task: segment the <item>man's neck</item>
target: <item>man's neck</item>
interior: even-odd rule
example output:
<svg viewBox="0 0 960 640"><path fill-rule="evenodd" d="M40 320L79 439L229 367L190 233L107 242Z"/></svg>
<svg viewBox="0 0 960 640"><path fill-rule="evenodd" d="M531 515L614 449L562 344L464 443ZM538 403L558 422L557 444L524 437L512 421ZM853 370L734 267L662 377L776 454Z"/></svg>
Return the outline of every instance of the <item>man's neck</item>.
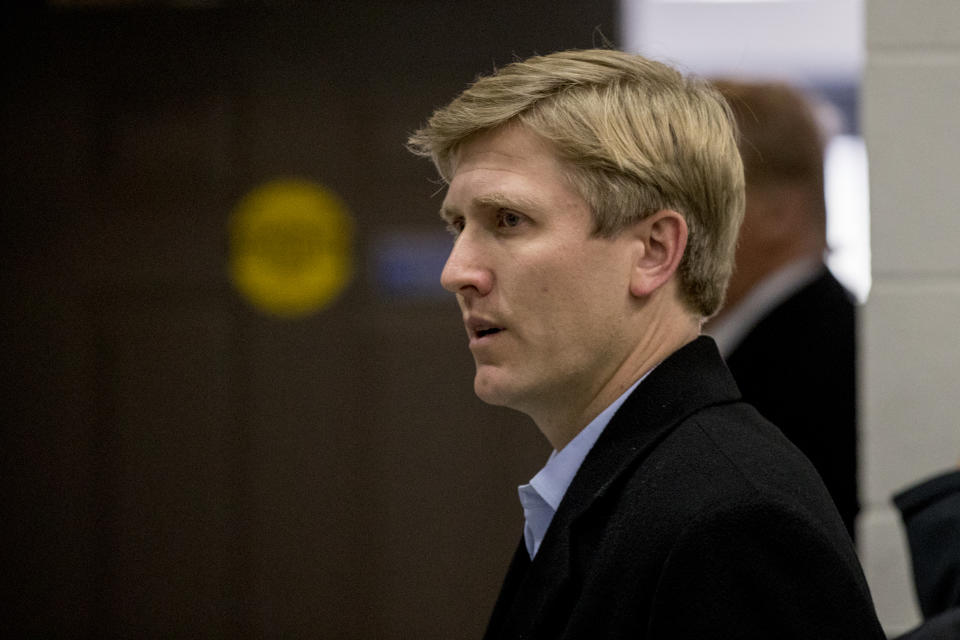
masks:
<svg viewBox="0 0 960 640"><path fill-rule="evenodd" d="M623 358L620 364L606 380L597 381L596 390L587 396L588 400L578 405L567 404L560 398L536 412L528 412L554 449L560 451L590 422L648 372L676 351L699 336L700 323L684 310L681 318L664 319L659 322L652 322L646 326L633 350Z"/></svg>
<svg viewBox="0 0 960 640"><path fill-rule="evenodd" d="M741 341L758 322L783 301L818 276L826 267L818 257L805 257L785 265L770 273L736 303L725 307L724 313L710 320L704 331L715 339L722 355L726 358L734 351Z"/></svg>
<svg viewBox="0 0 960 640"><path fill-rule="evenodd" d="M723 306L714 319L722 317L727 311L740 303L759 284L773 274L787 266L805 260L821 260L827 247L817 238L810 238L803 242L799 241L791 245L779 248L773 247L761 254L753 256L749 259L741 259L738 255L738 263L729 284Z"/></svg>

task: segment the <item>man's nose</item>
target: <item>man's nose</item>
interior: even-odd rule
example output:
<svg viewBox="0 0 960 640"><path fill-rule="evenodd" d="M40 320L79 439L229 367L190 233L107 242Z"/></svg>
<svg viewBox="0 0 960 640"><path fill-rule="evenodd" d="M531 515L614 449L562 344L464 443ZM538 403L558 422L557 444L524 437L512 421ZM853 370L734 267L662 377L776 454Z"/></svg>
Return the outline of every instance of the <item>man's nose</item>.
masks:
<svg viewBox="0 0 960 640"><path fill-rule="evenodd" d="M441 275L441 285L450 292L466 295L486 295L491 290L493 277L481 248L464 233L456 241L448 257Z"/></svg>

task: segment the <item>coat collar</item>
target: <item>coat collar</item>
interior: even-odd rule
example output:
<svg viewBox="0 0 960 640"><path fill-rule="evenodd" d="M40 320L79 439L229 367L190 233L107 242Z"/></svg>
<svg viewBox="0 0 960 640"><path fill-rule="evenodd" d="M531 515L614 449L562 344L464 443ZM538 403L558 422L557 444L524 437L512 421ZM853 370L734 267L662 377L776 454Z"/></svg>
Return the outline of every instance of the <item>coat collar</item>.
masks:
<svg viewBox="0 0 960 640"><path fill-rule="evenodd" d="M742 397L712 338L701 336L675 352L650 373L618 410L584 461L567 492L557 514L565 523L575 519L609 488L626 469L643 457L684 418L708 406L737 401Z"/></svg>
<svg viewBox="0 0 960 640"><path fill-rule="evenodd" d="M499 637L499 632L511 629L522 633L556 617L545 614L570 586L573 523L591 508L626 471L639 462L686 417L707 406L738 401L741 395L712 338L700 337L673 353L646 378L620 407L585 459L568 489L533 562L529 562L522 541L515 557L494 611L487 637Z"/></svg>

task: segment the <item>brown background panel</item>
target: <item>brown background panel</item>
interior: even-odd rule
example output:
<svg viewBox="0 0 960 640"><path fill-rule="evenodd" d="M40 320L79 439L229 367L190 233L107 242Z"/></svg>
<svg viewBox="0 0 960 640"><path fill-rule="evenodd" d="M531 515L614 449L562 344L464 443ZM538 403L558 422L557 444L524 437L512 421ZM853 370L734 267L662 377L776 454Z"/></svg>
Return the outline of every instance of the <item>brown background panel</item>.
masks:
<svg viewBox="0 0 960 640"><path fill-rule="evenodd" d="M100 484L101 508L97 539L106 567L101 604L112 623L102 630L111 635L184 637L199 628L212 637L230 637L230 619L219 610L237 591L235 559L241 546L232 522L237 501L231 481L235 474L232 443L237 437L231 406L232 316L216 295L192 299L181 289L173 298L128 291L100 307L100 355L102 362L98 375L102 438L106 440L110 458ZM167 313L156 313L159 307L168 307Z"/></svg>
<svg viewBox="0 0 960 640"><path fill-rule="evenodd" d="M358 414L364 382L357 365L365 335L353 316L359 305L348 298L332 309L307 319L282 325L265 318L253 318L244 331L243 348L249 382L246 420L249 424L249 457L247 468L250 497L246 514L250 519L253 572L254 627L265 633L289 637L304 637L321 630L329 637L358 637L364 633L370 614L367 597L373 575L365 569L363 537L365 513L364 463L369 445L361 432Z"/></svg>
<svg viewBox="0 0 960 640"><path fill-rule="evenodd" d="M382 517L375 556L379 580L372 592L381 624L377 634L400 637L442 637L449 635L480 636L510 555L520 536L522 517L516 498L516 485L545 461L546 447L531 423L517 413L493 410L460 390L472 388L472 360L463 348L465 337L456 309L425 318L424 309L410 308L375 321L371 349L383 362L371 376L380 402L368 404L361 413L364 423L376 430L370 439L378 445L371 448L374 512Z"/></svg>
<svg viewBox="0 0 960 640"><path fill-rule="evenodd" d="M482 404L472 394L473 367L453 297L387 296L371 266L373 241L399 231L435 229L440 198L431 167L403 150L406 135L480 72L530 53L595 44L595 27L614 34L613 2L365 2L177 7L154 3L87 9L65 5L10 17L3 25L0 184L3 339L2 378L2 587L4 628L26 635L65 637L205 637L446 638L479 636L521 528L515 488L542 464L548 447L525 416ZM346 201L357 223L357 274L351 287L329 308L300 320L275 319L250 308L231 287L226 275L228 215L240 197L265 179L298 175L331 187Z"/></svg>

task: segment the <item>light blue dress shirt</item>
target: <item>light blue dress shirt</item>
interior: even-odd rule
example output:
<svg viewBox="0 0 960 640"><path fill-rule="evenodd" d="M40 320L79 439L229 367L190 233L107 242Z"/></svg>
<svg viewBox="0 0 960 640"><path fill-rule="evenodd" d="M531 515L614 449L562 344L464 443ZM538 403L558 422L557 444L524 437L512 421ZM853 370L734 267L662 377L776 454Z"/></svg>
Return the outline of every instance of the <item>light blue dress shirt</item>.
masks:
<svg viewBox="0 0 960 640"><path fill-rule="evenodd" d="M518 487L518 494L525 516L524 537L526 547L531 559L535 556L557 509L569 486L587 455L613 416L626 399L650 372L648 372L594 419L572 440L560 451L553 451L544 467L526 484Z"/></svg>

